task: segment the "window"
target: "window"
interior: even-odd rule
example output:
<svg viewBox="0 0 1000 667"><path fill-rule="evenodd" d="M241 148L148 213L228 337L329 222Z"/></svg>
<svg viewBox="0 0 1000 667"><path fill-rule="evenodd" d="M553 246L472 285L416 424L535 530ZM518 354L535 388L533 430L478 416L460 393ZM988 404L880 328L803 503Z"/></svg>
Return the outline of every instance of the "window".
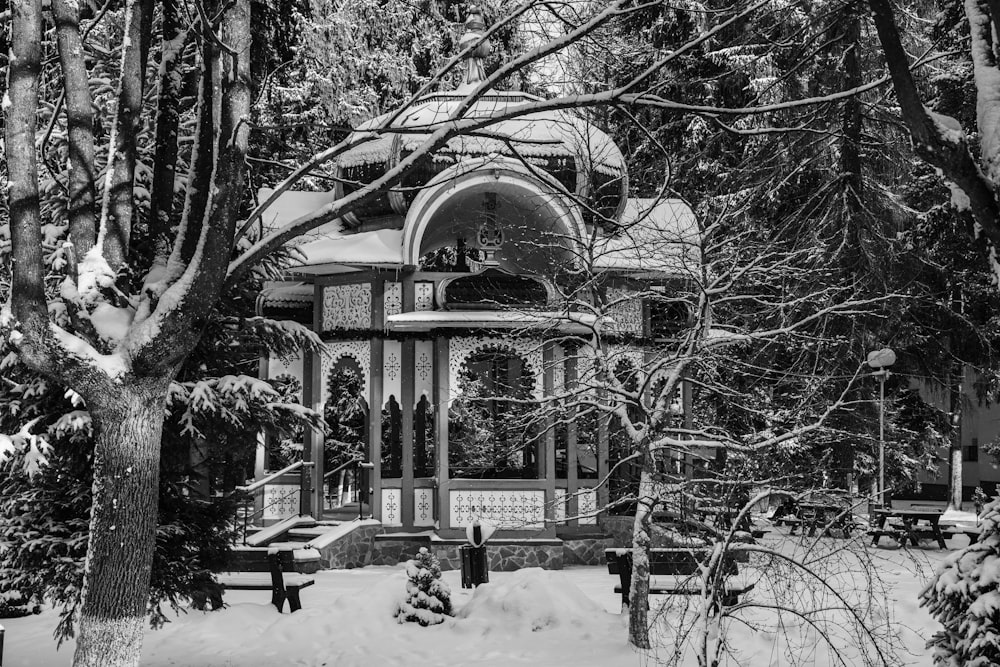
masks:
<svg viewBox="0 0 1000 667"><path fill-rule="evenodd" d="M460 396L453 401L449 411L449 475L454 478L535 479L539 476L539 449L540 431L533 422L535 407L531 399L534 381L527 366L519 356L507 350L480 350L469 356L460 377Z"/></svg>
<svg viewBox="0 0 1000 667"><path fill-rule="evenodd" d="M671 300L664 297L660 297L648 301L649 310L650 332L653 338L670 338L675 336L684 329L690 318L689 303L677 300Z"/></svg>
<svg viewBox="0 0 1000 667"><path fill-rule="evenodd" d="M367 449L367 406L362 396L363 384L360 368L352 361L345 358L340 360L327 379L328 383L327 397L324 406L324 417L329 428L324 444L324 469L329 471L352 459L364 457Z"/></svg>
<svg viewBox="0 0 1000 667"><path fill-rule="evenodd" d="M970 462L978 462L979 459L978 454L979 447L977 438L972 438L972 444L968 446L964 447L963 461Z"/></svg>
<svg viewBox="0 0 1000 667"><path fill-rule="evenodd" d="M452 309L497 309L507 307L532 308L543 308L548 302L548 293L544 284L538 280L530 277L514 275L492 268L477 274L448 280L444 286L444 298L445 306Z"/></svg>
<svg viewBox="0 0 1000 667"><path fill-rule="evenodd" d="M402 439L401 435L402 423L402 413L399 404L394 396L390 395L382 410L381 474L382 478L402 478Z"/></svg>
<svg viewBox="0 0 1000 667"><path fill-rule="evenodd" d="M434 468L435 462L435 449L436 443L434 425L434 408L429 402L426 395L422 395L417 405L414 416L414 446L413 450L414 464L414 477L432 477L436 474Z"/></svg>

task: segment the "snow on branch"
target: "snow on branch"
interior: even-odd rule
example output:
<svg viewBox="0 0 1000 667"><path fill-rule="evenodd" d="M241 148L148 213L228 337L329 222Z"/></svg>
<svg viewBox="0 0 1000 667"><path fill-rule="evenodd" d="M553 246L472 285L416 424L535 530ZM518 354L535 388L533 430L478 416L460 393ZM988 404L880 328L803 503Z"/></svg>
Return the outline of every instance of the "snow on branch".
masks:
<svg viewBox="0 0 1000 667"><path fill-rule="evenodd" d="M310 427L320 431L324 429L322 416L314 410L296 403L290 403L270 382L245 375L228 375L192 382L172 382L168 396L168 411L182 410L179 419L182 426L182 433L197 436L202 435L197 423L201 419L223 420L235 426L243 427L253 412L262 411L276 416L281 413L304 423Z"/></svg>
<svg viewBox="0 0 1000 667"><path fill-rule="evenodd" d="M36 434L31 431L38 424L40 417L27 422L18 432L11 435L0 434L0 463L14 456L21 457L21 466L25 473L31 476L37 473L40 467L46 463L49 445L45 434Z"/></svg>

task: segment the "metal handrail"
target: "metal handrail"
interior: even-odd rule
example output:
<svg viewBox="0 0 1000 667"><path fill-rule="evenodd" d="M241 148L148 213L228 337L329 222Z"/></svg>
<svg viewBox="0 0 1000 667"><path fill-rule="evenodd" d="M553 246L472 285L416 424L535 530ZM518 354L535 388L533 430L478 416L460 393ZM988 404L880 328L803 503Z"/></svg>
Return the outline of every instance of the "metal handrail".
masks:
<svg viewBox="0 0 1000 667"><path fill-rule="evenodd" d="M347 461L336 468L330 471L325 473L323 479L326 480L334 474L338 473L348 467L362 462L364 458L355 458Z"/></svg>
<svg viewBox="0 0 1000 667"><path fill-rule="evenodd" d="M300 468L307 463L313 462L298 461L290 465L248 485L235 487L235 490L249 493L255 491L270 482L287 473L291 472Z"/></svg>
<svg viewBox="0 0 1000 667"><path fill-rule="evenodd" d="M267 484L285 474L298 470L300 478L298 492L301 498L303 494L308 493L308 486L306 477L308 470L316 464L311 461L298 461L249 485L235 487L234 493L241 493L255 496L258 491L262 491ZM292 491L284 494L265 505L251 512L243 505L243 543L247 544L247 535L251 517L263 516L266 509L283 501L296 493ZM238 526L241 506L238 505L235 510L236 514L234 518Z"/></svg>
<svg viewBox="0 0 1000 667"><path fill-rule="evenodd" d="M355 499L358 505L358 518L363 520L362 483L362 477L361 473L362 469L370 470L375 468L374 463L367 461L362 457L349 460L327 473L323 477L323 483L326 484L333 475L341 472L345 469L352 466L356 469L354 482L355 484Z"/></svg>

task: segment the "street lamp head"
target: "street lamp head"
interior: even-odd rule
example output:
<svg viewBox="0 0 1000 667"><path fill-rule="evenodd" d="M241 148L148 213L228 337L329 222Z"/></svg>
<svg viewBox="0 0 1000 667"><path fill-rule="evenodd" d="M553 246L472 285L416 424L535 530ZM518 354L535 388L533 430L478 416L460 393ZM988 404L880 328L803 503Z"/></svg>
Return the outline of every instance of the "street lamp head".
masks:
<svg viewBox="0 0 1000 667"><path fill-rule="evenodd" d="M882 369L893 365L896 360L895 352L889 348L872 351L867 356L867 364L874 369Z"/></svg>

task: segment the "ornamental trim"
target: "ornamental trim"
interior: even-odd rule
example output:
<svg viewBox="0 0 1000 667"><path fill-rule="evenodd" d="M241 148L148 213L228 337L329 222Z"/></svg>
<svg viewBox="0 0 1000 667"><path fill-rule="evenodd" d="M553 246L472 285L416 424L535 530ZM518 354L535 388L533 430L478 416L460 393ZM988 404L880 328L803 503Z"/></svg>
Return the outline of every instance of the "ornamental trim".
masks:
<svg viewBox="0 0 1000 667"><path fill-rule="evenodd" d="M322 331L328 331L340 329L352 330L371 329L372 295L372 287L370 283L356 283L352 284L326 286L323 290Z"/></svg>

